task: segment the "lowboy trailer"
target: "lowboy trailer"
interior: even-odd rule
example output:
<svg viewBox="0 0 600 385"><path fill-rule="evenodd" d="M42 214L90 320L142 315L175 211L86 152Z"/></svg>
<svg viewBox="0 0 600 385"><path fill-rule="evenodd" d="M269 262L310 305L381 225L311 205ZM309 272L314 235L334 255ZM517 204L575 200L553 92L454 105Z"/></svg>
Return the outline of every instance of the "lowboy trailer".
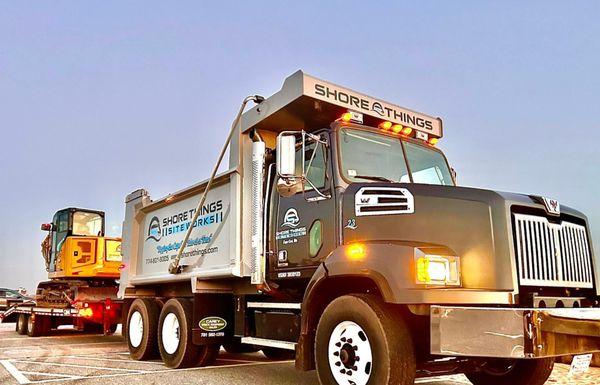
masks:
<svg viewBox="0 0 600 385"><path fill-rule="evenodd" d="M127 195L122 249L124 268L121 275L119 294L124 300L124 331L132 358L143 360L159 353L166 365L175 368L212 363L221 345L232 351L262 349L270 357L294 357L299 370L317 370L322 384L412 384L416 377L464 372L473 384L541 385L548 379L556 356L589 354L600 350L599 272L585 215L546 197L459 187L445 156L436 146L443 133L441 119L403 108L319 79L298 71L286 79L281 90L267 99L256 95L246 97L209 179L154 201L145 189ZM217 168L229 147L229 170L217 175Z"/></svg>

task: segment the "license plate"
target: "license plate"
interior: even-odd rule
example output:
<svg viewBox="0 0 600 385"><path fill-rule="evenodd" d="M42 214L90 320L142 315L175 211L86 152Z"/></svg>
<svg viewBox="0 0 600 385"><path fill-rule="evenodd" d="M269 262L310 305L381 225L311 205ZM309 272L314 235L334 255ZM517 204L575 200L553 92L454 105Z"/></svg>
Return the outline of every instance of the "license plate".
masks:
<svg viewBox="0 0 600 385"><path fill-rule="evenodd" d="M593 355L591 354L582 355L574 356L573 360L570 367L569 376L577 376L585 373L589 370L591 363Z"/></svg>

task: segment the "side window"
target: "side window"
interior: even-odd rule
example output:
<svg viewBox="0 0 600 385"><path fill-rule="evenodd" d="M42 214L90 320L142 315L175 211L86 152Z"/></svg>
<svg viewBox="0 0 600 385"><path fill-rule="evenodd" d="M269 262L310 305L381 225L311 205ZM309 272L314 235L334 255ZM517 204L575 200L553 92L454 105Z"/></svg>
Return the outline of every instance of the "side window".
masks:
<svg viewBox="0 0 600 385"><path fill-rule="evenodd" d="M326 180L327 176L326 171L326 159L325 146L323 145L316 146L316 143L311 143L305 146L304 169L307 173L307 178L316 188L321 189L326 186ZM297 168L296 173L300 175L302 164L302 147L300 146L296 152L296 162ZM305 183L304 187L304 191L309 191L313 189L310 183Z"/></svg>
<svg viewBox="0 0 600 385"><path fill-rule="evenodd" d="M56 224L57 228L56 232L54 234L54 240L55 248L56 252L59 252L66 237L67 236L69 223L68 218L68 213L61 213L58 217L58 223Z"/></svg>

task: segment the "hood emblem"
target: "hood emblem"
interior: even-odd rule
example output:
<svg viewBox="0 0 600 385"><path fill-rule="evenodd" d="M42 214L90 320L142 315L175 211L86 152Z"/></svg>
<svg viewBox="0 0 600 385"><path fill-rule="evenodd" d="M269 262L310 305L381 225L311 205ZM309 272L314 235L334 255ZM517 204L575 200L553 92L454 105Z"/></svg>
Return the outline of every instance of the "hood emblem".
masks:
<svg viewBox="0 0 600 385"><path fill-rule="evenodd" d="M558 201L558 200L545 197L542 197L542 198L546 211L549 215L553 215L558 216L560 215L560 205Z"/></svg>

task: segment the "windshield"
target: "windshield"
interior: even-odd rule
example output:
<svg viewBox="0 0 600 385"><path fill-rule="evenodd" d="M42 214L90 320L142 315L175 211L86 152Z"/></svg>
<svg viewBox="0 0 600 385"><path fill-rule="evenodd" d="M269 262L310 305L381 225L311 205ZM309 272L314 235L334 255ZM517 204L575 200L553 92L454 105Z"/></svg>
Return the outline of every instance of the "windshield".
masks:
<svg viewBox="0 0 600 385"><path fill-rule="evenodd" d="M99 214L86 212L77 211L73 215L73 235L86 236L98 236L102 235L102 218Z"/></svg>
<svg viewBox="0 0 600 385"><path fill-rule="evenodd" d="M401 140L399 138L368 131L347 128L343 128L340 132L340 153L341 161L340 165L342 173L347 180L354 182L369 180L375 181L410 182L408 169L410 168L414 182L419 183L445 185L453 185L451 174L444 156L436 150Z"/></svg>

